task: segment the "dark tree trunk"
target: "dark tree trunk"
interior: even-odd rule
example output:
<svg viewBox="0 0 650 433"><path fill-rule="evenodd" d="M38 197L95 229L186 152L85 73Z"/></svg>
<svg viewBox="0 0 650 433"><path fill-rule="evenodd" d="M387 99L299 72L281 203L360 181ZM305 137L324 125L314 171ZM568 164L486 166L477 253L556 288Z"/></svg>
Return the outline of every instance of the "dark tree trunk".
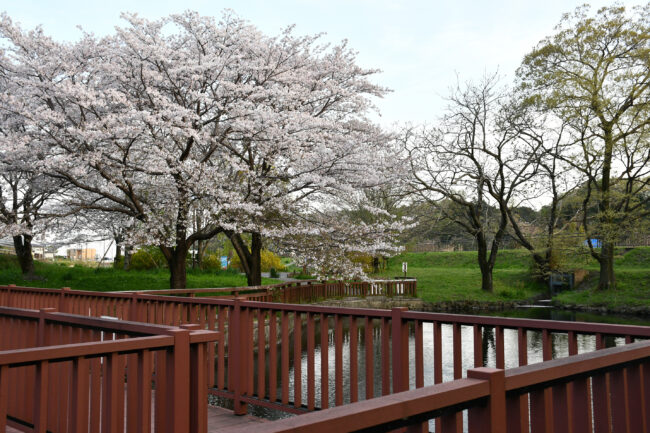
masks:
<svg viewBox="0 0 650 433"><path fill-rule="evenodd" d="M246 243L238 233L227 232L235 250L240 258L240 262L247 277L247 282L248 286L257 286L261 285L261 260L262 238L260 233L252 233L252 238L250 250Z"/></svg>
<svg viewBox="0 0 650 433"><path fill-rule="evenodd" d="M124 258L123 269L125 270L129 270L130 266L130 262L131 256L132 247L130 245L126 245L124 249Z"/></svg>
<svg viewBox="0 0 650 433"><path fill-rule="evenodd" d="M377 273L379 272L380 262L379 257L375 256L372 260L373 266L373 273Z"/></svg>
<svg viewBox="0 0 650 433"><path fill-rule="evenodd" d="M34 277L34 263L32 253L32 235L19 235L17 236L13 236L13 241L16 254L23 275L29 279Z"/></svg>
<svg viewBox="0 0 650 433"><path fill-rule="evenodd" d="M537 280L544 282L548 282L550 275L550 265L551 251L549 248L544 255L536 252L532 252L533 264L534 267L533 274Z"/></svg>
<svg viewBox="0 0 650 433"><path fill-rule="evenodd" d="M170 272L170 289L185 289L187 285L186 278L186 267L187 249L182 246L168 249L170 253L169 257L166 255Z"/></svg>
<svg viewBox="0 0 650 433"><path fill-rule="evenodd" d="M599 259L600 271L598 289L602 290L615 289L614 261L614 242L603 242Z"/></svg>
<svg viewBox="0 0 650 433"><path fill-rule="evenodd" d="M169 247L161 244L159 247L167 261L170 272L170 289L186 289L186 262L188 251L188 249L185 242L181 242L175 247Z"/></svg>
<svg viewBox="0 0 650 433"><path fill-rule="evenodd" d="M118 263L121 260L122 256L122 248L118 240L119 239L115 239L116 245L116 250L115 255L114 262Z"/></svg>
<svg viewBox="0 0 650 433"><path fill-rule="evenodd" d="M488 258L487 246L487 242L483 234L476 237L478 249L478 262L482 277L481 289L488 292L493 293L493 288L492 267Z"/></svg>
<svg viewBox="0 0 650 433"><path fill-rule="evenodd" d="M198 242L197 240L197 254L196 258L198 267L202 269L202 263L204 255L208 245L208 241L199 240Z"/></svg>

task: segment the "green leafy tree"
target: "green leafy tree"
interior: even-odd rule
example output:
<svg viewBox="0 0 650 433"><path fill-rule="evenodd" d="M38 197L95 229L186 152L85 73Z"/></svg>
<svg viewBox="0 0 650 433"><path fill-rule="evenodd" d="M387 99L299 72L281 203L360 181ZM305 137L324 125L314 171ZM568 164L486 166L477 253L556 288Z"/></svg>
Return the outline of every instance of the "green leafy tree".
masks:
<svg viewBox="0 0 650 433"><path fill-rule="evenodd" d="M602 249L589 245L590 253L600 264L599 289L615 288L614 263L614 245L622 229L633 220L648 214L640 211L648 200L647 194L650 171L650 149L648 145L648 129L650 125L650 4L630 10L618 5L600 9L592 17L588 6L583 6L564 16L553 35L542 40L524 59L518 74L523 89L529 93L530 101L539 104L567 124L573 139L567 146L571 149L562 156L585 179L586 191L582 204L582 224L587 238L597 237L602 240ZM596 218L589 218L588 208L596 202L598 211Z"/></svg>

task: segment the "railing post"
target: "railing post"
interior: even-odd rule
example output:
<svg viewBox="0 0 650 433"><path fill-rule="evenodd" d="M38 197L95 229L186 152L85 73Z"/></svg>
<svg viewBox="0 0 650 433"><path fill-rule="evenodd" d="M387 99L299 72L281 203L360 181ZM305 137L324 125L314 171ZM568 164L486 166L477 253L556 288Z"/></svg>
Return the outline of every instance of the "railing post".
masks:
<svg viewBox="0 0 650 433"><path fill-rule="evenodd" d="M129 308L129 320L132 321L141 321L138 314L138 294L136 293L132 293L131 296Z"/></svg>
<svg viewBox="0 0 650 433"><path fill-rule="evenodd" d="M14 288L17 286L14 284L9 284L6 291L5 296L6 296L5 301L3 304L4 306L11 307L12 305L12 297L11 299L12 288Z"/></svg>
<svg viewBox="0 0 650 433"><path fill-rule="evenodd" d="M208 387L207 378L207 343L190 343L190 375L189 379L190 389L190 433L207 433L207 391ZM185 324L180 326L182 329L186 329L190 331L197 330L201 330L200 324Z"/></svg>
<svg viewBox="0 0 650 433"><path fill-rule="evenodd" d="M391 309L391 332L392 354L392 367L393 393L409 390L409 381L408 324L402 320L402 316L403 312L408 311L408 308L402 307L396 307Z"/></svg>
<svg viewBox="0 0 650 433"><path fill-rule="evenodd" d="M183 329L172 329L167 332L174 337L174 344L173 351L168 351L167 370L167 394L165 397L167 400L166 408L169 431L178 432L190 430L190 384L188 379L190 376L190 331Z"/></svg>
<svg viewBox="0 0 650 433"><path fill-rule="evenodd" d="M487 405L470 407L468 411L468 430L472 432L499 433L506 433L506 411L505 374L504 370L482 367L467 370L467 378L485 380L489 382L490 392L490 396Z"/></svg>
<svg viewBox="0 0 650 433"><path fill-rule="evenodd" d="M54 308L41 308L39 311L39 319L37 333L37 347L45 346L45 318L46 314L58 311Z"/></svg>
<svg viewBox="0 0 650 433"><path fill-rule="evenodd" d="M232 337L228 355L228 368L233 372L229 375L233 379L234 383L228 387L234 390L234 413L237 415L243 415L247 413L247 404L241 401L242 393L247 389L245 381L247 374L246 370L247 366L243 365L246 359L245 352L246 346L243 341L243 328L247 323L246 316L246 310L241 308L241 303L247 299L238 297L234 299L234 309L230 317L229 332Z"/></svg>
<svg viewBox="0 0 650 433"><path fill-rule="evenodd" d="M58 311L63 312L67 312L67 311L65 307L67 305L66 292L70 291L70 287L62 287L60 292L59 299Z"/></svg>

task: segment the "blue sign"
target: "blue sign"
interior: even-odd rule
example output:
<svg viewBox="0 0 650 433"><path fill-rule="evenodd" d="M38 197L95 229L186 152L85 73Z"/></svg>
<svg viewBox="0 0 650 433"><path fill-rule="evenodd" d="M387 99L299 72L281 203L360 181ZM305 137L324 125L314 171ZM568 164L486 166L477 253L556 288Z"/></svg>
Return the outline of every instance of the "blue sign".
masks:
<svg viewBox="0 0 650 433"><path fill-rule="evenodd" d="M584 241L584 245L587 246L591 245L594 248L602 248L602 240L598 239L588 239Z"/></svg>
<svg viewBox="0 0 650 433"><path fill-rule="evenodd" d="M226 269L228 266L228 257L226 256L221 256L221 265L222 269Z"/></svg>

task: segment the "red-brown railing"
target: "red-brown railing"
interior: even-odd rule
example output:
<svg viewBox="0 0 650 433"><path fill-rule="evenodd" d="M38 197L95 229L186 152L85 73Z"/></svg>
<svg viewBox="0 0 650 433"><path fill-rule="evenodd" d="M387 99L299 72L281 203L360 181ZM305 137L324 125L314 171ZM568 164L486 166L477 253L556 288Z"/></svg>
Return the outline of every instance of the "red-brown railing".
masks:
<svg viewBox="0 0 650 433"><path fill-rule="evenodd" d="M435 420L436 432L462 432L462 410L467 409L468 432L593 432L648 432L650 417L650 342L644 341L627 345L511 369L476 368L467 371L467 378L322 411L269 424L264 431L268 433L279 433L283 432L304 433L367 431L392 431L397 428L407 427L409 432L429 432L429 420ZM227 429L227 433L244 433L242 428Z"/></svg>
<svg viewBox="0 0 650 433"><path fill-rule="evenodd" d="M402 279L400 280L375 280L360 282L334 281L328 282L322 282L315 280L309 280L295 281L268 285L249 287L217 288L185 289L155 290L131 292L124 293L134 293L160 295L186 296L191 297L198 296L218 296L224 299L230 299L238 297L265 302L300 303L308 303L331 298L352 297L385 296L389 297L400 296L417 297L417 281L413 279Z"/></svg>
<svg viewBox="0 0 650 433"><path fill-rule="evenodd" d="M218 339L218 334L189 326L185 329L163 326L93 318L53 312L46 308L39 311L0 307L0 431L5 431L7 425L24 431L45 432L150 432L207 431L206 353L208 344Z"/></svg>
<svg viewBox="0 0 650 433"><path fill-rule="evenodd" d="M468 368L485 366L485 342L488 335L493 338L494 364L489 367L503 368L556 358L650 337L650 328L637 326L501 318L418 312L397 308L391 310L357 309L250 301L245 299L193 298L132 293L126 294L0 287L0 298L5 302L20 302L32 307L54 305L65 311L86 315L107 315L129 320L170 325L195 322L202 328L221 332L224 338L219 344L210 344L207 349L209 355L208 382L212 388L211 393L233 399L237 413L243 413L249 403L297 413L347 404L463 377ZM537 338L542 349L540 359L529 359L531 346ZM553 349L553 340L564 340L567 347L565 353ZM514 359L514 365L506 365L506 359Z"/></svg>

